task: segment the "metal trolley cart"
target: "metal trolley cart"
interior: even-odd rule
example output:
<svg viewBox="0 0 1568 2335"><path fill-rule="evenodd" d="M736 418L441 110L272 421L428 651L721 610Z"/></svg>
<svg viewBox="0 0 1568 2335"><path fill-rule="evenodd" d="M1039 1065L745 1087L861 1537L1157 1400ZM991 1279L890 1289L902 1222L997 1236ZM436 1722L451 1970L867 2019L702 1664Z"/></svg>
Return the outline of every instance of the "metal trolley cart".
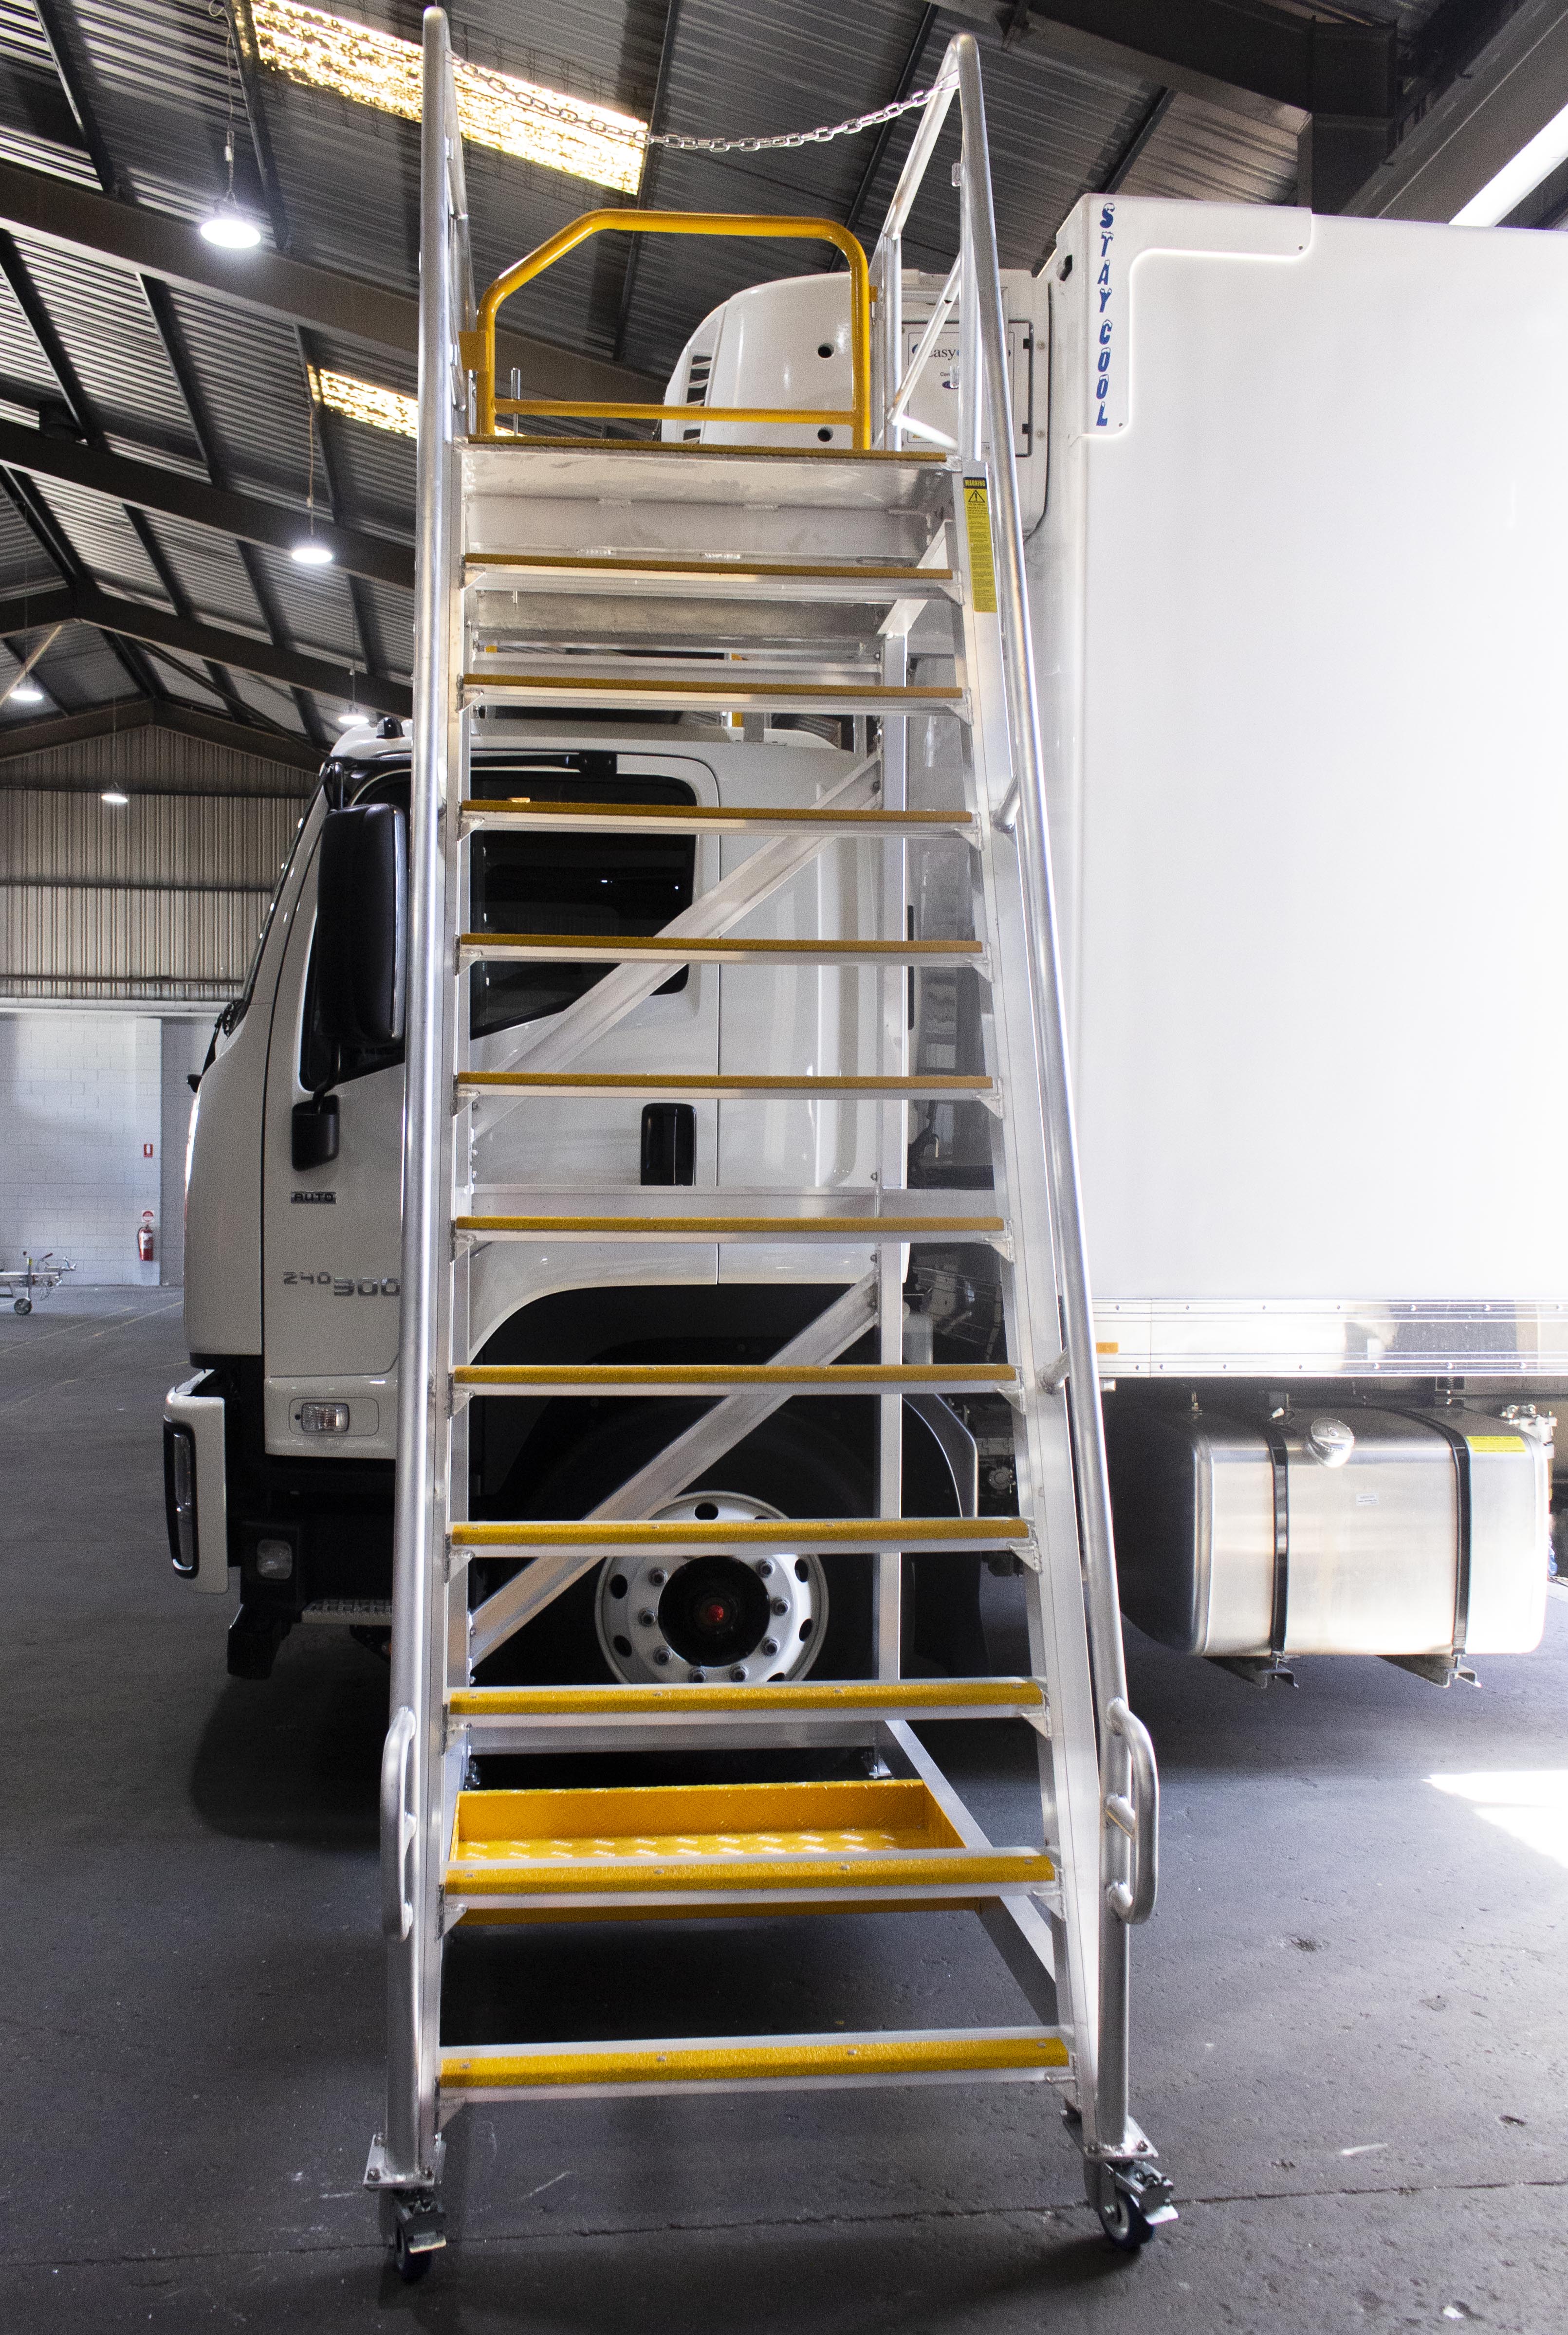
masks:
<svg viewBox="0 0 1568 2335"><path fill-rule="evenodd" d="M53 1291L66 1274L75 1271L74 1264L62 1259L55 1262L53 1251L37 1259L26 1255L21 1264L14 1269L0 1268L0 1297L9 1297L13 1303L13 1312L24 1317L33 1312L32 1292L36 1289L47 1293Z"/></svg>

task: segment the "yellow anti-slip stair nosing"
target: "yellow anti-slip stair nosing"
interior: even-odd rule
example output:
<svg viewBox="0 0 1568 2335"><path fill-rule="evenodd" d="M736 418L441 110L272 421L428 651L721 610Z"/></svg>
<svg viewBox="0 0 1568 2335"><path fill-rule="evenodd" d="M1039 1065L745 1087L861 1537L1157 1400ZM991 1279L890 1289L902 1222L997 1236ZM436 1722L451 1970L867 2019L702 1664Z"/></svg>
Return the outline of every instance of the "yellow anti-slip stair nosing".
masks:
<svg viewBox="0 0 1568 2335"><path fill-rule="evenodd" d="M466 932L457 937L460 952L496 956L525 951L569 952L572 955L608 956L627 962L648 958L767 957L827 961L872 956L895 963L976 959L983 954L982 944L972 939L823 939L649 936Z"/></svg>
<svg viewBox="0 0 1568 2335"><path fill-rule="evenodd" d="M573 824L604 820L634 821L684 827L711 823L818 824L898 830L913 827L973 828L973 815L964 810L838 809L828 807L792 807L658 804L605 804L570 800L545 801L526 798L464 799L460 807L463 817L474 819L520 814Z"/></svg>
<svg viewBox="0 0 1568 2335"><path fill-rule="evenodd" d="M869 1242L893 1243L958 1234L984 1237L1005 1233L1005 1220L998 1216L903 1216L891 1214L868 1217L831 1216L460 1216L453 1219L454 1232L482 1236L508 1235L590 1239L665 1238L676 1241L732 1241L744 1237L834 1245L857 1245Z"/></svg>
<svg viewBox="0 0 1568 2335"><path fill-rule="evenodd" d="M565 1898L797 1890L882 1890L957 1891L1049 1888L1056 1869L1043 1851L938 1849L879 1851L682 1855L663 1859L638 1856L459 1858L447 1866L443 1882L448 1901L540 1897Z"/></svg>
<svg viewBox="0 0 1568 2335"><path fill-rule="evenodd" d="M464 1071L457 1077L458 1090L509 1091L588 1096L631 1093L802 1095L808 1098L820 1094L953 1095L963 1097L992 1092L994 1081L984 1074L887 1075L803 1074L596 1073Z"/></svg>
<svg viewBox="0 0 1568 2335"><path fill-rule="evenodd" d="M1060 2032L1035 2028L900 2034L896 2032L675 2039L654 2042L447 2049L441 2053L440 2081L444 2091L460 2093L624 2085L803 2080L1013 2075L1038 2077L1070 2068L1070 2052Z"/></svg>
<svg viewBox="0 0 1568 2335"><path fill-rule="evenodd" d="M468 672L461 676L464 687L482 691L510 689L563 692L578 698L586 693L624 695L687 693L728 703L746 703L760 699L805 699L829 703L869 702L874 704L958 704L964 692L944 685L865 683L812 683L782 677L740 676L726 682L658 676L595 675Z"/></svg>
<svg viewBox="0 0 1568 2335"><path fill-rule="evenodd" d="M794 1548L830 1545L909 1546L932 1541L988 1545L1029 1540L1030 1525L1022 1516L795 1519L779 1522L740 1520L714 1522L677 1519L662 1522L580 1521L456 1522L449 1528L452 1544L462 1546L577 1546L613 1548L654 1547L673 1544L725 1548L735 1545Z"/></svg>
<svg viewBox="0 0 1568 2335"><path fill-rule="evenodd" d="M1044 1708L1045 1690L1039 1680L1017 1678L918 1681L836 1681L737 1687L726 1683L532 1688L508 1687L456 1689L448 1698L448 1712L458 1719L618 1715L752 1710L769 1715L810 1712L922 1710L935 1707L1010 1710Z"/></svg>
<svg viewBox="0 0 1568 2335"><path fill-rule="evenodd" d="M869 1381L879 1384L926 1386L946 1383L980 1388L1015 1384L1017 1370L1009 1364L731 1364L697 1362L682 1364L474 1364L456 1366L452 1373L455 1382L472 1385L516 1384L532 1387L543 1385L703 1384L718 1386L785 1385L829 1385L842 1388Z"/></svg>

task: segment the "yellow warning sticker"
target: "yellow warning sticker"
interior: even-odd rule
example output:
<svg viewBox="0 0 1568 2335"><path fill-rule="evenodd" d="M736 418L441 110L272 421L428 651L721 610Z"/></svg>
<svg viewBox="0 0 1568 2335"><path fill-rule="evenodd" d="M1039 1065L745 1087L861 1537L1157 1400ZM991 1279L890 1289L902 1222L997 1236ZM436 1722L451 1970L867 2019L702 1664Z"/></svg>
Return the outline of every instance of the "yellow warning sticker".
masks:
<svg viewBox="0 0 1568 2335"><path fill-rule="evenodd" d="M964 478L963 492L973 605L977 613L994 614L997 610L996 586L989 517L987 483L983 478Z"/></svg>
<svg viewBox="0 0 1568 2335"><path fill-rule="evenodd" d="M1515 1433L1495 1435L1467 1435L1465 1439L1471 1452L1492 1453L1520 1453L1525 1448L1524 1439Z"/></svg>
<svg viewBox="0 0 1568 2335"><path fill-rule="evenodd" d="M1119 1341L1098 1342L1096 1350L1099 1354L1118 1353L1119 1350Z"/></svg>

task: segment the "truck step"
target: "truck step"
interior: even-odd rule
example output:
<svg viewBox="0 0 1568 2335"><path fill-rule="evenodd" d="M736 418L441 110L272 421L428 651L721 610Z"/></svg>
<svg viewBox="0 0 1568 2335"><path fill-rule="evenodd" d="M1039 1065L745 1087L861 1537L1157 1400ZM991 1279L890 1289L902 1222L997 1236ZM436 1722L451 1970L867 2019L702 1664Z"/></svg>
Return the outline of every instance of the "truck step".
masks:
<svg viewBox="0 0 1568 2335"><path fill-rule="evenodd" d="M778 1520L555 1520L455 1521L449 1529L452 1545L469 1548L634 1550L650 1549L696 1554L740 1546L792 1551L823 1548L956 1550L1029 1542L1030 1522L1020 1516L970 1517L793 1518Z"/></svg>
<svg viewBox="0 0 1568 2335"><path fill-rule="evenodd" d="M973 838L978 830L973 815L963 811L854 809L721 805L610 805L566 801L532 801L525 798L491 800L467 799L460 806L465 831L494 828L508 831L568 829L612 833L791 833L805 828L896 840L910 835L956 834Z"/></svg>
<svg viewBox="0 0 1568 2335"><path fill-rule="evenodd" d="M918 1893L918 1902L936 1904L1052 1887L1056 1871L1045 1850L966 1844L924 1780L879 1780L661 1786L556 1790L479 1790L460 1793L443 1884L450 1914L469 1909L572 1917L588 1906L654 1904L672 1913L692 1904L779 1898L784 1907L864 1905L866 1892Z"/></svg>
<svg viewBox="0 0 1568 2335"><path fill-rule="evenodd" d="M440 2068L443 2106L510 2100L566 2092L591 2098L663 2092L698 2086L721 2090L992 2080L1062 2080L1070 2073L1070 2050L1060 2030L1042 2027L761 2036L595 2044L542 2044L444 2049Z"/></svg>
<svg viewBox="0 0 1568 2335"><path fill-rule="evenodd" d="M498 1071L467 1071L459 1075L455 1088L459 1097L481 1099L497 1093L581 1099L610 1096L636 1099L673 1097L689 1100L820 1100L886 1097L909 1100L986 1099L994 1093L994 1080L982 1074L944 1074L915 1076L779 1076L764 1074L661 1074Z"/></svg>
<svg viewBox="0 0 1568 2335"><path fill-rule="evenodd" d="M957 1238L992 1243L1007 1235L1006 1219L995 1215L890 1214L869 1216L821 1215L464 1215L452 1219L456 1235L475 1240L523 1239L559 1242L649 1241L794 1244L834 1246L900 1245L909 1241Z"/></svg>
<svg viewBox="0 0 1568 2335"><path fill-rule="evenodd" d="M450 1717L480 1731L488 1722L539 1720L556 1727L576 1721L642 1723L651 1719L754 1716L768 1720L794 1717L895 1718L913 1722L951 1718L1011 1718L1043 1710L1047 1696L1040 1680L1010 1677L895 1681L812 1681L740 1686L722 1681L693 1684L460 1688L448 1693Z"/></svg>
<svg viewBox="0 0 1568 2335"><path fill-rule="evenodd" d="M774 961L811 964L915 964L963 963L983 970L984 950L975 940L760 938L635 936L623 935L487 934L469 932L457 936L460 962L685 963L693 961L739 964Z"/></svg>

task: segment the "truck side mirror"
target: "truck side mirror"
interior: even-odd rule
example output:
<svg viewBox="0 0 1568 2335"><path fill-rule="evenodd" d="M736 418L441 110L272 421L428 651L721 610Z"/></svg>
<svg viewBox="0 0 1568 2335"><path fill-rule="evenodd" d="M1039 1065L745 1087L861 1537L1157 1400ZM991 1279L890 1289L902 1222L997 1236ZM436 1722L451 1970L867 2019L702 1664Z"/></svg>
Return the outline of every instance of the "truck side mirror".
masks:
<svg viewBox="0 0 1568 2335"><path fill-rule="evenodd" d="M343 1049L382 1048L401 1042L404 1030L404 965L407 923L405 819L402 810L385 803L332 811L324 821L318 855L315 994L325 1033Z"/></svg>

